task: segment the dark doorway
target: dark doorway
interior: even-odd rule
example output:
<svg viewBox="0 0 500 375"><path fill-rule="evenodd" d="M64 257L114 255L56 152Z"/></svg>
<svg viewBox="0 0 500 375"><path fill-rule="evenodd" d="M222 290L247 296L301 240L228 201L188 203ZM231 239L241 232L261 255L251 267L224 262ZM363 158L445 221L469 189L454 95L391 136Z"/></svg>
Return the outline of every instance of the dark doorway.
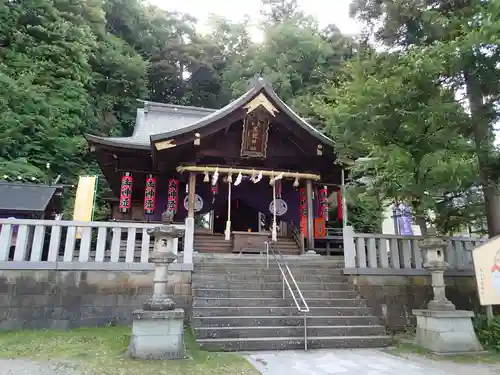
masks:
<svg viewBox="0 0 500 375"><path fill-rule="evenodd" d="M258 232L259 228L258 221L258 211L241 200L237 199L231 200L231 231L247 231ZM214 233L224 233L226 227L227 215L227 204L223 204L214 210Z"/></svg>

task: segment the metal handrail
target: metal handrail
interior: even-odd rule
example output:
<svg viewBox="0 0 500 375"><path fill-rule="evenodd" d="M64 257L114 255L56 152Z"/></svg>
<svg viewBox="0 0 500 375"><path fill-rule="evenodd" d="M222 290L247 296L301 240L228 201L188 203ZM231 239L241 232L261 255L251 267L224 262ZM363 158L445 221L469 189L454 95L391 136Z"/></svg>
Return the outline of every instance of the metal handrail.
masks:
<svg viewBox="0 0 500 375"><path fill-rule="evenodd" d="M282 276L282 298L285 299L286 295L285 283L288 288L297 308L297 310L303 314L304 320L304 348L307 352L308 348L307 325L307 314L310 310L308 305L292 273L287 263L284 259L279 249L276 246L276 249L279 255L281 262L279 261L275 251L274 252L273 246L276 243L266 241L267 268L269 268L269 262L270 250L274 257ZM291 286L285 273L285 270L294 285L301 301L303 306L300 305ZM283 269L283 265L285 269Z"/></svg>

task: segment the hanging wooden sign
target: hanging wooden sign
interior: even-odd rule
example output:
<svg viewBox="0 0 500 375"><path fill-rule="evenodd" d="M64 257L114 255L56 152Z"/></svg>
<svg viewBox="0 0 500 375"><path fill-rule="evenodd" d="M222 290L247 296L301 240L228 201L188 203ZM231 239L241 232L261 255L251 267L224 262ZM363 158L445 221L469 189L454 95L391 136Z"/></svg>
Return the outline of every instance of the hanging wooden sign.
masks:
<svg viewBox="0 0 500 375"><path fill-rule="evenodd" d="M300 188L299 191L299 202L300 224L300 228L304 236L308 235L307 234L307 198L306 189L304 188Z"/></svg>
<svg viewBox="0 0 500 375"><path fill-rule="evenodd" d="M246 115L243 121L242 141L241 150L241 157L248 157L265 158L267 154L268 134L271 116L267 111L262 108L257 108L256 110L251 112Z"/></svg>
<svg viewBox="0 0 500 375"><path fill-rule="evenodd" d="M328 219L328 191L326 187L325 188L319 189L318 192L318 217L322 217L326 222Z"/></svg>
<svg viewBox="0 0 500 375"><path fill-rule="evenodd" d="M153 215L155 211L156 197L156 188L157 180L152 174L148 174L146 178L145 184L144 207L144 213L149 215Z"/></svg>
<svg viewBox="0 0 500 375"><path fill-rule="evenodd" d="M174 216L178 209L178 207L179 181L175 179L170 179L168 183L168 189L167 208L167 212L170 212L174 214Z"/></svg>
<svg viewBox="0 0 500 375"><path fill-rule="evenodd" d="M121 180L120 196L119 207L120 212L125 213L129 212L131 206L132 192L133 180L132 176L130 172L125 172Z"/></svg>

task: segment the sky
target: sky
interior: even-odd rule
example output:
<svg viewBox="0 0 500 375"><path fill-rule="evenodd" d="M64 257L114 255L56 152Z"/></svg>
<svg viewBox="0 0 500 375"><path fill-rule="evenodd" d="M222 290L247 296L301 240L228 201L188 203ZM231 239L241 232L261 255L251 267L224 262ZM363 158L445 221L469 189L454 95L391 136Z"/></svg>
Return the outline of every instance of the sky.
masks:
<svg viewBox="0 0 500 375"><path fill-rule="evenodd" d="M247 13L251 18L259 18L260 0L180 0L174 2L170 0L149 0L149 2L167 10L178 11L191 14L199 20L203 25L211 14L217 14L234 21L242 20ZM335 24L344 34L353 35L357 34L361 31L362 25L349 17L349 5L351 0L299 0L300 8L306 13L315 17L319 21L321 26L325 26L331 23ZM256 34L255 38L259 39Z"/></svg>

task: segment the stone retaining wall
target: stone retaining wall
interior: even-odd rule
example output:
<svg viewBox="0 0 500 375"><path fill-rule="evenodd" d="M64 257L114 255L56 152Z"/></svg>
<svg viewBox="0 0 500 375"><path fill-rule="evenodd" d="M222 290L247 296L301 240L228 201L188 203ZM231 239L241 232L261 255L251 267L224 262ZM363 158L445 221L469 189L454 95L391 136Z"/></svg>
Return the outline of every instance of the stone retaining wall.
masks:
<svg viewBox="0 0 500 375"><path fill-rule="evenodd" d="M56 328L64 329L68 328L102 326L109 324L131 324L132 312L139 307L151 296L153 273L152 266L148 264L131 269L125 264L116 264L110 269L98 269L101 267L89 267L92 269L83 269L84 263L73 268L67 265L63 267L52 267L42 264L36 269L24 269L17 264L14 269L0 269L0 330ZM191 270L187 267L170 267L168 289L178 305L186 310L186 317L190 317L191 305Z"/></svg>
<svg viewBox="0 0 500 375"><path fill-rule="evenodd" d="M385 325L390 331L397 332L415 325L415 319L412 315L412 310L426 308L427 303L432 299L431 279L429 275L421 274L411 274L407 271L407 274L353 274L349 276L350 281L356 285L356 289L372 308L375 315L381 317ZM481 311L478 299L475 277L470 273L465 273L461 275L451 274L445 276L447 298L456 305L457 309L476 311Z"/></svg>

